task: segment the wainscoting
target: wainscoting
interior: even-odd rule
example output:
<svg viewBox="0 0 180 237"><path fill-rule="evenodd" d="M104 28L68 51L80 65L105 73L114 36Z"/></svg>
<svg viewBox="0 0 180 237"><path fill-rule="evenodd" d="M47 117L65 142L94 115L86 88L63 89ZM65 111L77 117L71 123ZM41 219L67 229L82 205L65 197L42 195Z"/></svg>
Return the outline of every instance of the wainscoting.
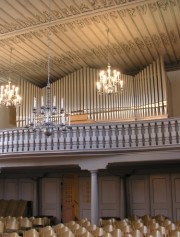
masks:
<svg viewBox="0 0 180 237"><path fill-rule="evenodd" d="M121 176L109 176L99 175L99 217L118 217L123 218L135 214L141 216L145 214L149 214L153 216L158 214L162 214L174 220L180 220L180 174L173 172L169 173L164 171L160 174L148 171L147 174L143 174L120 177ZM42 215L55 216L57 223L61 221L66 222L70 220L86 217L89 219L91 218L90 210L91 198L91 183L90 176L74 175L73 174L54 178L43 178L34 180L30 179L18 179L14 178L8 179L0 179L0 198L8 200L11 199L32 201L33 205L33 215Z"/></svg>
<svg viewBox="0 0 180 237"><path fill-rule="evenodd" d="M174 220L179 220L180 218L180 174L164 174L148 175L141 175L133 176L128 178L129 196L129 214L135 214L141 216L148 213L154 216L158 214L164 215Z"/></svg>

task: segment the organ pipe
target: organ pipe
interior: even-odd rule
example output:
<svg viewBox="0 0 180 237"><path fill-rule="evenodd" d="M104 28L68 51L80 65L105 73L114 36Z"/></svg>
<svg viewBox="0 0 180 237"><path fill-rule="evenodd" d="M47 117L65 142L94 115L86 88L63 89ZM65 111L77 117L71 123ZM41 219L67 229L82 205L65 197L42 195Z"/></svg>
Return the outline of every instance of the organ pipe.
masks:
<svg viewBox="0 0 180 237"><path fill-rule="evenodd" d="M168 90L168 79L164 67L164 63L162 57L157 60L145 68L135 76L125 75L121 75L124 82L124 88L122 93L107 95L98 95L96 88L96 83L98 79L99 71L98 69L90 68L86 67L79 70L66 76L51 84L51 100L56 94L58 111L60 111L61 104L60 102L62 97L64 100L65 112L73 114L88 114L88 118L94 121L101 121L112 120L116 121L144 119L145 118L167 116L167 104L168 106L167 98L169 93ZM31 117L33 105L33 97L35 96L40 108L40 99L43 94L44 98L46 102L46 87L40 88L28 82L21 79L19 85L22 98L22 104L17 112L17 126L20 127L25 126L27 117Z"/></svg>

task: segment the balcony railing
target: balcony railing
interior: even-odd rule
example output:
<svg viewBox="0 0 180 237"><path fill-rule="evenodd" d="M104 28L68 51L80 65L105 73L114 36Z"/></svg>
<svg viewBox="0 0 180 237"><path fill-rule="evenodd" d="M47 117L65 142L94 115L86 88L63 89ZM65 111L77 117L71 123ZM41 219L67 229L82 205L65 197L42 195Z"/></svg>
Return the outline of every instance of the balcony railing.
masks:
<svg viewBox="0 0 180 237"><path fill-rule="evenodd" d="M31 129L23 128L3 130L0 131L0 153L13 153L54 151L58 151L59 153L64 152L98 151L103 150L115 150L124 151L132 149L152 149L163 148L171 146L175 147L180 145L180 118L175 118L171 119L153 120L148 121L128 122L123 123L119 122L113 123L99 123L93 124L73 125L71 130L61 131L61 127L56 129L51 137L46 137L43 130L37 129L35 132Z"/></svg>

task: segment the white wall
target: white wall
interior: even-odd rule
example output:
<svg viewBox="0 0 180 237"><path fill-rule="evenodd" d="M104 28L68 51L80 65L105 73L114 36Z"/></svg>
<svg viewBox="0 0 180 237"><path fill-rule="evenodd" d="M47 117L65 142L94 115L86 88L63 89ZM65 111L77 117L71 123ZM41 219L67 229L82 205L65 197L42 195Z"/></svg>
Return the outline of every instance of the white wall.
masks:
<svg viewBox="0 0 180 237"><path fill-rule="evenodd" d="M8 108L3 106L1 107L0 108L0 129L15 128L16 126L16 109L12 107Z"/></svg>

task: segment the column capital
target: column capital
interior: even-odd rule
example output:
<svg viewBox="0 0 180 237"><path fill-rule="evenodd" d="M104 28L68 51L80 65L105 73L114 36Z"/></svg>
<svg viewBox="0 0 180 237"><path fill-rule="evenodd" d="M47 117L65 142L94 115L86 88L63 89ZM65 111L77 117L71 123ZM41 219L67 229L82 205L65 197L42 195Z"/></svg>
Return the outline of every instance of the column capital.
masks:
<svg viewBox="0 0 180 237"><path fill-rule="evenodd" d="M109 160L104 159L100 160L102 159L85 159L80 162L82 163L79 163L79 167L80 166L82 170L86 170L90 171L93 170L91 171L102 169L106 169L108 164Z"/></svg>
<svg viewBox="0 0 180 237"><path fill-rule="evenodd" d="M97 174L98 172L98 170L87 170L92 174Z"/></svg>

